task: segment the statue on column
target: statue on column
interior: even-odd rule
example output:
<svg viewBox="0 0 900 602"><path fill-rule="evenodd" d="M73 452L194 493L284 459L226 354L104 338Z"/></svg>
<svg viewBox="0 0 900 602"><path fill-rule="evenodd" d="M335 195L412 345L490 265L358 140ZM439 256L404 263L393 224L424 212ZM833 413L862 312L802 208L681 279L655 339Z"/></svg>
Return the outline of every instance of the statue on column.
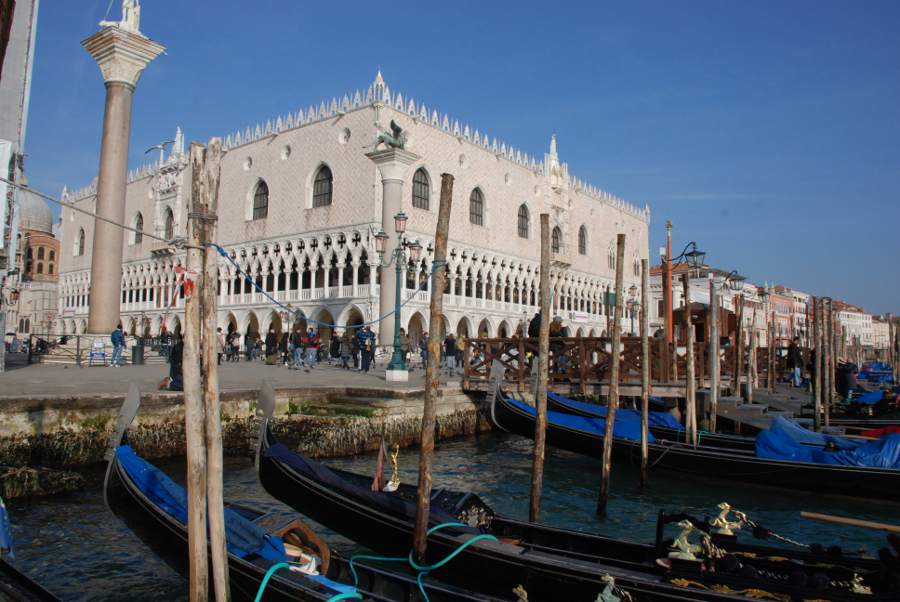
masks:
<svg viewBox="0 0 900 602"><path fill-rule="evenodd" d="M378 130L373 146L373 150L377 150L378 146L383 143L389 148L393 148L404 149L407 141L407 136L399 125L393 120L390 121L390 132L386 131L381 125L376 122L375 125Z"/></svg>
<svg viewBox="0 0 900 602"><path fill-rule="evenodd" d="M106 27L113 26L133 33L140 34L139 28L140 22L140 14L141 8L138 0L122 0L122 17L120 21L110 21L104 20L99 22L99 27Z"/></svg>

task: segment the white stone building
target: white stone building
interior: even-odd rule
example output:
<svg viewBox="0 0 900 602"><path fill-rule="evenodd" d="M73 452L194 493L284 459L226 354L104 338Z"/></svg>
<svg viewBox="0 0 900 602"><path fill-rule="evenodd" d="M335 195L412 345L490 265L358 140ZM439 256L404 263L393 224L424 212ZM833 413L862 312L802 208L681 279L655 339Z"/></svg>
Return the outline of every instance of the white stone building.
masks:
<svg viewBox="0 0 900 602"><path fill-rule="evenodd" d="M864 348L873 348L873 326L872 315L865 313L862 308L854 306L842 302L834 301L834 311L845 345L851 345L858 344Z"/></svg>
<svg viewBox="0 0 900 602"><path fill-rule="evenodd" d="M886 317L878 316L873 316L872 323L872 346L875 351L884 351L890 348L890 334L889 323Z"/></svg>
<svg viewBox="0 0 900 602"><path fill-rule="evenodd" d="M607 327L607 293L613 288L616 233L627 234L625 288L640 284L640 258L647 258L649 207L637 208L569 174L568 166L559 160L554 137L542 159L527 154L408 97L390 90L379 74L366 90L336 98L224 137L217 240L258 285L308 319L340 326L373 320L394 308L379 306L379 280L373 235L382 228L393 236L393 228L382 221L382 183L377 167L368 157L379 125L396 121L408 136L406 150L419 156L404 179L402 209L409 217L406 235L425 246L420 262L404 270L402 322L414 338L428 326L428 292L415 290L430 271L442 172L455 176L449 242L450 284L444 301L445 329L470 335L507 336L537 309L539 254L539 213L550 213L555 257L551 284L557 313L564 318L573 334L600 335ZM164 324L172 332L180 323L184 303L176 291L176 268L183 263L183 251L144 235L125 232L121 308L125 331L158 333ZM134 171L128 178L125 214L130 225L166 239L185 235L192 174L180 129L173 149L163 161ZM59 330L69 333L85 331L88 302L93 219L70 209L62 210ZM224 258L220 263L219 320L221 327L243 333L287 329L286 314L244 280ZM94 185L77 191L63 190L64 199L91 211L97 198ZM374 328L393 331L385 323ZM174 295L174 308L166 309Z"/></svg>

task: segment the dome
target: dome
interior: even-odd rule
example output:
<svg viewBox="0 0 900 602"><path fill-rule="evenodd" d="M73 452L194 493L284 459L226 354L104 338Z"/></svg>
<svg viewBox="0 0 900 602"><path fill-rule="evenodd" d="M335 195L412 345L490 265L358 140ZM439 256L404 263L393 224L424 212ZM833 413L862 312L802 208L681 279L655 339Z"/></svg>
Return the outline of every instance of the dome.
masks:
<svg viewBox="0 0 900 602"><path fill-rule="evenodd" d="M19 195L19 208L20 230L33 230L48 233L52 233L53 220L52 211L48 203L38 196L27 192Z"/></svg>

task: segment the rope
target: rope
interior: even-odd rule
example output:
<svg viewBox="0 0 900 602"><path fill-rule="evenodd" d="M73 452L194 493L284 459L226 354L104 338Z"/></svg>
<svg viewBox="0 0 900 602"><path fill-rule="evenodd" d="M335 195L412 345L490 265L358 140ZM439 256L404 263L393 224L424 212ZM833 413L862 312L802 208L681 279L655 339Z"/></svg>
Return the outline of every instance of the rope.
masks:
<svg viewBox="0 0 900 602"><path fill-rule="evenodd" d="M480 540L498 541L495 536L488 534L479 534L465 541L446 557L431 565L420 565L414 561L412 549L406 557L388 557L365 555L354 555L349 562L349 566L354 579L354 584L358 586L358 577L353 563L360 559L390 562L408 562L409 566L418 572L416 580L424 602L430 602L424 586L423 579L432 571L442 567L471 545ZM429 535L443 528L452 526L463 527L468 526L458 522L446 522L437 525L428 530L426 534Z"/></svg>
<svg viewBox="0 0 900 602"><path fill-rule="evenodd" d="M215 243L206 243L210 246L214 247L237 271L240 275L273 304L293 315L296 309L277 300L259 284L253 280L252 276L242 269L235 259L222 246ZM393 315L412 301L416 294L424 289L424 285L431 280L433 285L433 278L439 269L446 267L447 261L432 261L433 269L414 291L412 295L398 307L372 320L354 325L345 325L345 328L359 328L380 323ZM306 322L331 328L337 327L334 323L323 322L310 318L306 318Z"/></svg>
<svg viewBox="0 0 900 602"><path fill-rule="evenodd" d="M268 569L263 578L258 589L254 602L261 602L263 597L264 592L268 584L274 573L283 568L291 568L290 564L286 562L278 562ZM362 595L355 591L353 592L345 592L336 594L327 599L326 602L337 602L341 600L352 599L363 600Z"/></svg>

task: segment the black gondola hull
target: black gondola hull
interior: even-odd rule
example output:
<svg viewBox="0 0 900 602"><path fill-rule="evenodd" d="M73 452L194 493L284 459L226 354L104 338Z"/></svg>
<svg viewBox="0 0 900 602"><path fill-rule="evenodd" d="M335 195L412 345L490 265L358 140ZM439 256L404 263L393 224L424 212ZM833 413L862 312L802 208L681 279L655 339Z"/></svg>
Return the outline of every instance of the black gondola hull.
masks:
<svg viewBox="0 0 900 602"><path fill-rule="evenodd" d="M816 492L893 500L900 500L900 470L790 462L761 459L750 455L713 449L693 448L683 444L659 442L648 445L648 460L653 469L663 469L696 476L734 480L755 484ZM548 445L598 458L602 456L603 436L597 433L566 427L548 422L546 436ZM509 403L502 394L495 398L492 414L495 424L502 429L527 437L534 437L534 416ZM639 465L641 456L640 442L616 438L613 445L613 457L618 461Z"/></svg>

